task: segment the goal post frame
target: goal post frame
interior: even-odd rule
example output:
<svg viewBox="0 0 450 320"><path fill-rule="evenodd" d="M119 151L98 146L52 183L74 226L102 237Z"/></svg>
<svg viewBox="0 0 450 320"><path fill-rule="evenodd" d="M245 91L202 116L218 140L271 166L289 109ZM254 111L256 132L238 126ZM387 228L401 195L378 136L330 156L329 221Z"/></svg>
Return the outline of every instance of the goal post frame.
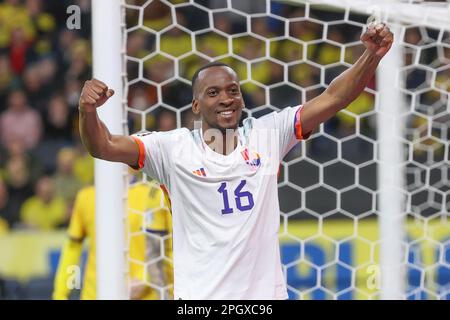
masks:
<svg viewBox="0 0 450 320"><path fill-rule="evenodd" d="M95 159L95 182L96 194L95 198L96 208L95 222L96 232L96 275L97 299L105 300L128 299L127 281L126 277L127 269L125 226L126 190L126 167L122 164ZM123 85L122 18L122 0L92 0L92 37L93 59L93 77L102 81L116 92L98 111L99 116L111 133L121 135L125 133L123 121Z"/></svg>

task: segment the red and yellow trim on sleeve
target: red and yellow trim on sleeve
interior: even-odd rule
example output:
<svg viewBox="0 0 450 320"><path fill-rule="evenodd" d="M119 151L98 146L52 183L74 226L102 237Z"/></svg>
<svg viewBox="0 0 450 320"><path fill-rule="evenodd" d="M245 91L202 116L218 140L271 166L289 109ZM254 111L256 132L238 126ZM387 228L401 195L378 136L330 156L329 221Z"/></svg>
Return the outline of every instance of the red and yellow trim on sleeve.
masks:
<svg viewBox="0 0 450 320"><path fill-rule="evenodd" d="M295 114L294 125L294 130L296 138L299 140L307 139L310 136L311 132L309 132L305 134L303 132L301 124L301 113L303 109L303 106L300 106L296 112Z"/></svg>
<svg viewBox="0 0 450 320"><path fill-rule="evenodd" d="M143 142L138 138L134 136L131 136L138 146L139 151L138 164L138 168L136 168L140 170L144 167L145 155L145 148Z"/></svg>

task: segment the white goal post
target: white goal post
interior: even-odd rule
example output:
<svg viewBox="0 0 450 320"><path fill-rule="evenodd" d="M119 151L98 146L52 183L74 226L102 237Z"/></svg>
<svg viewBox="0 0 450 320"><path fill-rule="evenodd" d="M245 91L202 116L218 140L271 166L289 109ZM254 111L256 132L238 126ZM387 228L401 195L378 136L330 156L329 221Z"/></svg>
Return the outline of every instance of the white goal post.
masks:
<svg viewBox="0 0 450 320"><path fill-rule="evenodd" d="M97 299L107 300L112 299L128 299L128 293L126 281L127 265L125 228L126 188L126 170L122 164L95 159L96 215L96 275ZM92 29L93 65L93 77L102 80L115 90L115 95L110 99L105 107L99 109L99 116L112 134L122 134L126 133L123 119L124 115L123 102L124 91L123 86L123 65L122 38L123 34L122 25L122 4L120 0L93 0L92 5Z"/></svg>

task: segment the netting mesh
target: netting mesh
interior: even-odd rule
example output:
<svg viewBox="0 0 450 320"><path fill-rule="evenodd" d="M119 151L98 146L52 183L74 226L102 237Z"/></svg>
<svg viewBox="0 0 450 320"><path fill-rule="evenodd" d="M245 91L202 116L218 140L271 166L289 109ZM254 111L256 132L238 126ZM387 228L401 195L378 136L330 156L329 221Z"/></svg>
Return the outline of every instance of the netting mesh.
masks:
<svg viewBox="0 0 450 320"><path fill-rule="evenodd" d="M190 79L197 68L208 61L223 61L233 66L240 78L246 106L244 116L258 117L268 112L303 103L320 94L334 78L356 61L365 49L359 39L369 16L343 8L311 4L305 1L287 2L270 1L210 0L178 1L159 0L151 1L128 0L123 3L126 24L127 118L130 133L146 130L169 130L182 126L192 128L195 118L191 110L192 97ZM384 181L377 181L380 163L377 154L378 83L374 79L353 103L315 131L308 140L300 142L285 158L281 166L279 184L281 219L280 241L283 266L291 299L375 299L380 297L378 262L379 258L378 195ZM405 160L398 166L405 174L404 226L406 233L403 261L406 271L404 297L410 299L450 298L450 224L448 220L450 205L449 137L450 35L447 30L403 23L395 39L403 48L404 66L398 69L399 79L404 79L401 90L406 106L402 119L407 131L402 140ZM139 281L147 284L161 295L171 287L170 276L160 277L149 275L148 266L163 263L170 267L170 225L165 226L169 234L162 237L145 231L151 225L152 211L163 206L162 202L145 212L135 213L142 226L130 233L130 237L148 237L160 241L158 249L145 258L130 257L131 265L140 270Z"/></svg>

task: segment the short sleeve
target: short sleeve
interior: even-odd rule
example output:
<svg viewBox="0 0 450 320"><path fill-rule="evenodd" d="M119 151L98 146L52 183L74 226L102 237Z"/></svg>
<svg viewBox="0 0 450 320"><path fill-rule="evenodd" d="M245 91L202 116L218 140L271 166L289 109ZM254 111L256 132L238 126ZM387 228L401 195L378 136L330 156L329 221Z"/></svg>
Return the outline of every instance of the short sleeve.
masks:
<svg viewBox="0 0 450 320"><path fill-rule="evenodd" d="M170 142L173 137L169 132L145 132L137 134L131 136L138 145L139 149L138 169L142 169L144 173L160 182L160 183L167 184L169 179L168 174L171 161L170 156Z"/></svg>
<svg viewBox="0 0 450 320"><path fill-rule="evenodd" d="M267 129L275 129L277 133L279 141L280 160L286 155L299 140L306 139L308 138L311 132L304 133L301 126L301 114L303 109L303 105L293 107L288 107L278 112L273 112L257 119L258 126Z"/></svg>

